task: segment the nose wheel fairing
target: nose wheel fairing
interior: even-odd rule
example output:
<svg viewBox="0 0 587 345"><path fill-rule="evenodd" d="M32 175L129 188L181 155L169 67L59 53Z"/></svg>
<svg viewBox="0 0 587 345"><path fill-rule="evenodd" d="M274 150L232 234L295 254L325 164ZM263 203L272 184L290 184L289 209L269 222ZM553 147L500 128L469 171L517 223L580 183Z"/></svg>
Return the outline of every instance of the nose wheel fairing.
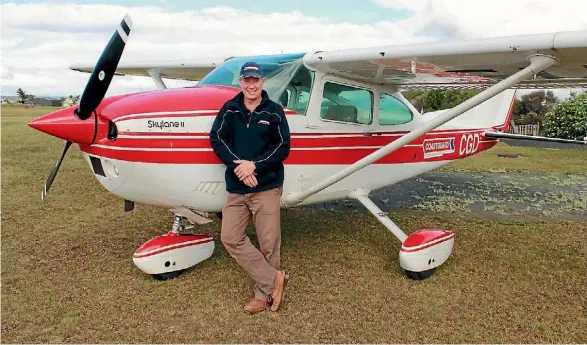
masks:
<svg viewBox="0 0 587 345"><path fill-rule="evenodd" d="M390 219L387 213L382 211L368 196L368 191L363 189L357 189L348 196L357 200L363 204L402 244L399 255L399 264L408 278L415 280L423 280L428 278L433 275L437 267L444 263L449 257L452 252L455 234L451 231L432 229L424 229L416 231L408 236Z"/></svg>
<svg viewBox="0 0 587 345"><path fill-rule="evenodd" d="M182 274L188 269L211 257L214 251L215 245L213 237L207 234L198 234L188 233L186 228L183 223L184 218L176 213L171 231L163 235L158 236L146 242L137 249L133 255L133 262L137 267L157 280L164 280L176 278Z"/></svg>

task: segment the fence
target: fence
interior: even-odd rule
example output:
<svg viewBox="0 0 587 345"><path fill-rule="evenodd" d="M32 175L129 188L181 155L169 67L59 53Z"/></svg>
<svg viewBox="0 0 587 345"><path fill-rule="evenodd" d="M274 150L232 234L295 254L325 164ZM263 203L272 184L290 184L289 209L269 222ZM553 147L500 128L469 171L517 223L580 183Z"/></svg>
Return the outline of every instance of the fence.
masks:
<svg viewBox="0 0 587 345"><path fill-rule="evenodd" d="M511 125L510 128L509 132L515 134L529 135L538 136L539 134L539 125L537 124L534 124L530 125Z"/></svg>

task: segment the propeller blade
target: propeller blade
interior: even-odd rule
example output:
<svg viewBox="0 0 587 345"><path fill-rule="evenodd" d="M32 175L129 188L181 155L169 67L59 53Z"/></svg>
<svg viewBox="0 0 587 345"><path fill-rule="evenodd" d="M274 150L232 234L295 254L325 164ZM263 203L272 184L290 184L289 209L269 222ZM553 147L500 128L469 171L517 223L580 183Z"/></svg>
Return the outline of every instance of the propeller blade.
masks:
<svg viewBox="0 0 587 345"><path fill-rule="evenodd" d="M82 120L88 119L98 106L106 93L114 75L128 39L133 23L128 13L120 23L100 57L91 75L80 99L79 105L75 112L76 116Z"/></svg>
<svg viewBox="0 0 587 345"><path fill-rule="evenodd" d="M58 161L56 165L51 171L48 178L41 196L42 196L43 201L45 199L50 188L56 176L62 162L65 156L65 155L72 143L71 141L67 141L64 149L59 160Z"/></svg>

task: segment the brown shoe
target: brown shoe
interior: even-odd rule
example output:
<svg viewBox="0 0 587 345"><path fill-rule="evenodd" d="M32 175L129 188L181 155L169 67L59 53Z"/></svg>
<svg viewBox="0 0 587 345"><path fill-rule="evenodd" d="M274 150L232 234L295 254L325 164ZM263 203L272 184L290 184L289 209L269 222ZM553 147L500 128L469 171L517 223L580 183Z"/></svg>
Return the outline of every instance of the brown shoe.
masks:
<svg viewBox="0 0 587 345"><path fill-rule="evenodd" d="M244 307L245 312L250 313L254 313L261 312L267 309L270 305L269 301L259 300L261 299L254 298L246 305Z"/></svg>
<svg viewBox="0 0 587 345"><path fill-rule="evenodd" d="M287 283L288 277L285 271L278 271L276 275L274 286L273 290L271 295L272 299L271 311L277 311L284 296L285 292L285 288Z"/></svg>

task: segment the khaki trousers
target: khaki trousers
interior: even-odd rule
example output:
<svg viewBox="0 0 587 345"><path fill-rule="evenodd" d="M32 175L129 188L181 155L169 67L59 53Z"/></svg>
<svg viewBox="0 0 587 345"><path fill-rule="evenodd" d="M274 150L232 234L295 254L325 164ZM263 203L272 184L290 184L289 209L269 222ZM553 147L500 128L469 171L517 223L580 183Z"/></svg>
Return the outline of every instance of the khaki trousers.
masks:
<svg viewBox="0 0 587 345"><path fill-rule="evenodd" d="M248 194L237 194L229 193L222 214L221 241L228 252L236 261L256 282L255 297L262 300L268 300L273 287L276 274L279 269L280 261L281 230L280 225L280 198L282 194L282 187ZM260 250L255 247L251 242L245 231L251 216L256 229Z"/></svg>

